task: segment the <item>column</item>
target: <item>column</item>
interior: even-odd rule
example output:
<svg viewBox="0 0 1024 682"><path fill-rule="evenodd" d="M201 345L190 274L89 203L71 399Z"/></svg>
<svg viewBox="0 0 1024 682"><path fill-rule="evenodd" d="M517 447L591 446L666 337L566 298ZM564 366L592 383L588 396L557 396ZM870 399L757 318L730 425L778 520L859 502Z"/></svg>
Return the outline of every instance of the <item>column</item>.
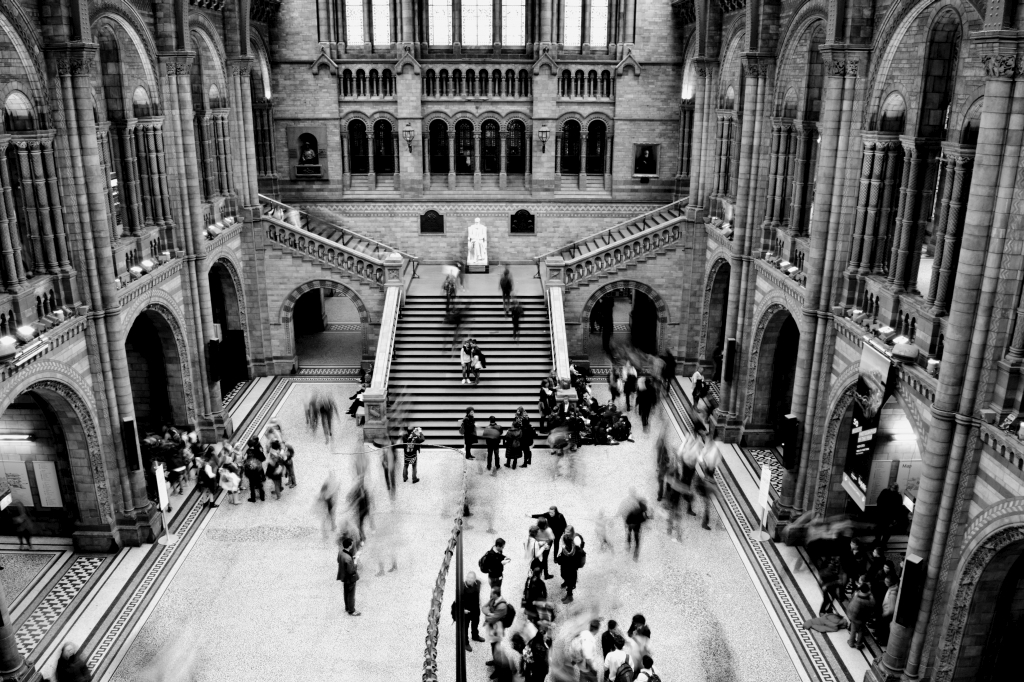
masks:
<svg viewBox="0 0 1024 682"><path fill-rule="evenodd" d="M19 174L21 182L21 194L24 205L24 216L28 224L29 243L25 246L28 250L32 266L32 271L26 273L28 277L43 273L43 261L39 233L38 216L36 212L34 193L32 187L31 165L29 159L28 144L23 142L15 142L19 167Z"/></svg>
<svg viewBox="0 0 1024 682"><path fill-rule="evenodd" d="M36 269L41 272L44 267L47 274L56 274L60 272L57 261L55 246L51 211L49 201L46 179L43 166L41 146L41 142L32 142L30 149L30 157L32 169L32 188L35 195L38 214L38 222L40 229L40 237L43 259Z"/></svg>
<svg viewBox="0 0 1024 682"><path fill-rule="evenodd" d="M937 292L939 275L945 243L945 235L947 228L949 205L952 194L955 162L950 159L948 155L944 154L939 159L939 172L942 179L939 213L933 229L935 249L929 288L925 296L925 303L930 306L934 303Z"/></svg>
<svg viewBox="0 0 1024 682"><path fill-rule="evenodd" d="M136 123L133 119L126 122L118 131L124 171L124 183L125 209L124 213L130 234L138 235L143 225L141 202L139 187L139 181L134 134Z"/></svg>
<svg viewBox="0 0 1024 682"><path fill-rule="evenodd" d="M917 284L923 246L925 237L931 217L931 207L933 206L938 179L939 165L938 157L934 148L922 149L922 170L921 189L916 202L915 223L908 261L907 287L912 293L920 295Z"/></svg>
<svg viewBox="0 0 1024 682"><path fill-rule="evenodd" d="M778 179L775 188L775 195L771 220L771 228L775 230L780 228L787 217L784 211L786 202L793 151L795 144L795 135L792 125L783 125L781 132L777 175Z"/></svg>
<svg viewBox="0 0 1024 682"><path fill-rule="evenodd" d="M229 138L227 118L226 114L218 114L213 119L213 127L215 136L217 153L217 185L220 193L225 196L231 192L229 171L230 167L229 154Z"/></svg>
<svg viewBox="0 0 1024 682"><path fill-rule="evenodd" d="M478 130L473 133L474 147L474 175L473 177L474 189L480 189L482 180L481 179L481 167L480 163L481 159L481 134Z"/></svg>
<svg viewBox="0 0 1024 682"><path fill-rule="evenodd" d="M876 149L874 141L865 141L863 145L857 204L850 258L849 258L846 276L851 279L856 275L864 244L865 227L867 223L868 207L871 190L871 180L876 157ZM850 282L847 287L850 294L848 301L852 303L852 295L856 290L856 283Z"/></svg>
<svg viewBox="0 0 1024 682"><path fill-rule="evenodd" d="M872 174L870 180L869 196L864 234L864 240L857 272L862 278L869 273L873 257L876 247L875 243L879 228L879 216L883 199L884 170L892 163L889 159L890 143L884 142L876 142L874 146L875 157L872 166Z"/></svg>
<svg viewBox="0 0 1024 682"><path fill-rule="evenodd" d="M946 181L951 185L951 189L941 254L941 262L937 277L933 274L933 281L937 280L934 302L931 312L937 316L944 315L948 312L951 298L951 288L954 278L964 219L964 209L970 185L971 167L974 158L958 155L950 159L953 175L952 182ZM936 263L940 260L937 246Z"/></svg>
<svg viewBox="0 0 1024 682"><path fill-rule="evenodd" d="M461 0L452 0L452 37L453 47L457 46L461 46L462 34ZM363 0L367 2L369 0Z"/></svg>
<svg viewBox="0 0 1024 682"><path fill-rule="evenodd" d="M371 0L362 0L363 12L363 38L364 48L368 50L372 48L372 24L373 20L372 13L372 5Z"/></svg>
<svg viewBox="0 0 1024 682"><path fill-rule="evenodd" d="M770 151L768 169L769 176L767 192L767 201L764 219L767 228L772 229L771 221L775 212L776 194L779 183L779 166L780 148L782 141L782 125L773 121L770 140Z"/></svg>
<svg viewBox="0 0 1024 682"><path fill-rule="evenodd" d="M370 189L376 189L375 154L374 137L371 126L367 131L368 165L368 185Z"/></svg>
<svg viewBox="0 0 1024 682"><path fill-rule="evenodd" d="M104 180L108 212L107 213L111 241L118 239L122 233L122 227L118 225L118 219L119 211L113 200L113 191L111 187L111 175L112 161L110 157L109 132L109 123L102 126L97 126L97 142L99 146L99 158L101 174Z"/></svg>
<svg viewBox="0 0 1024 682"><path fill-rule="evenodd" d="M252 58L238 60L231 70L233 74L237 69L237 76L236 81L239 86L241 98L241 118L243 138L239 146L240 154L239 162L243 164L243 178L247 181L247 186L236 188L236 192L242 200L244 206L256 208L259 204L258 175L256 168L254 153L244 141L253 139L253 116L250 71L252 67Z"/></svg>
<svg viewBox="0 0 1024 682"><path fill-rule="evenodd" d="M622 42L628 44L634 43L635 8L635 0L625 0L624 33Z"/></svg>
<svg viewBox="0 0 1024 682"><path fill-rule="evenodd" d="M714 164L715 173L714 175L713 190L710 195L715 198L721 194L723 186L723 170L725 123L723 115L717 115L715 151Z"/></svg>
<svg viewBox="0 0 1024 682"><path fill-rule="evenodd" d="M134 128L135 145L137 152L137 163L139 171L139 185L142 204L142 217L145 225L152 225L156 223L154 215L152 178L155 174L155 169L151 169L146 137L146 124L140 123Z"/></svg>
<svg viewBox="0 0 1024 682"><path fill-rule="evenodd" d="M3 266L3 285L9 293L15 293L19 284L25 281L25 275L23 271L15 205L11 188L9 174L6 159L6 149L10 142L9 138L0 138L0 256Z"/></svg>
<svg viewBox="0 0 1024 682"><path fill-rule="evenodd" d="M492 42L495 47L500 47L503 41L502 30L502 17L501 0L492 0Z"/></svg>
<svg viewBox="0 0 1024 682"><path fill-rule="evenodd" d="M611 166L612 162L613 135L609 133L606 135L604 155L604 174L606 177L606 181L609 180L612 172Z"/></svg>
<svg viewBox="0 0 1024 682"><path fill-rule="evenodd" d="M455 189L456 184L455 165L455 133L452 129L447 132L448 138L448 153L449 161L448 184L448 189Z"/></svg>
<svg viewBox="0 0 1024 682"><path fill-rule="evenodd" d="M591 28L591 6L592 0L582 0L582 34L581 45L585 47L589 47Z"/></svg>
<svg viewBox="0 0 1024 682"><path fill-rule="evenodd" d="M919 197L923 162L920 151L913 142L904 143L904 181L901 185L900 204L898 209L896 237L893 242L888 280L897 292L906 290L911 246L915 241L917 205Z"/></svg>
<svg viewBox="0 0 1024 682"><path fill-rule="evenodd" d="M153 141L155 145L158 174L160 202L155 204L159 207L158 214L162 214L162 218L165 226L165 242L169 248L180 249L182 245L176 243L171 201L166 169L167 165L163 141L163 133L162 126L154 126L153 131Z"/></svg>
<svg viewBox="0 0 1024 682"><path fill-rule="evenodd" d="M872 270L875 274L887 274L888 256L886 246L889 231L896 228L892 217L895 204L898 198L898 170L902 163L900 153L903 147L897 142L889 142L887 146L885 174L882 185L882 198L879 210L878 226Z"/></svg>
<svg viewBox="0 0 1024 682"><path fill-rule="evenodd" d="M60 193L58 176L54 156L52 139L41 142L44 175L48 194L53 232L53 238L57 260L57 265L60 271L66 273L72 269L65 225L63 216L64 212Z"/></svg>
<svg viewBox="0 0 1024 682"><path fill-rule="evenodd" d="M405 43L411 43L415 41L413 14L413 0L401 0L401 18L402 22L401 41Z"/></svg>
<svg viewBox="0 0 1024 682"><path fill-rule="evenodd" d="M587 157L588 131L584 128L581 132L580 155L579 165L580 171L578 178L578 189L584 192L587 188L587 170L586 165Z"/></svg>
<svg viewBox="0 0 1024 682"><path fill-rule="evenodd" d="M810 147L814 124L801 123L796 130L797 137L794 164L792 201L789 219L789 234L793 236L800 236L806 233L806 226L804 222L804 214L807 201L806 192Z"/></svg>
<svg viewBox="0 0 1024 682"><path fill-rule="evenodd" d="M393 130L392 135L392 141L394 153L394 157L393 162L394 166L393 183L393 188L396 190L401 190L401 176L400 153L400 146L401 140L397 130Z"/></svg>
<svg viewBox="0 0 1024 682"><path fill-rule="evenodd" d="M554 172L556 176L556 182L558 182L557 178L560 174L561 156L561 144L562 134L560 131L556 131L555 144L555 167Z"/></svg>

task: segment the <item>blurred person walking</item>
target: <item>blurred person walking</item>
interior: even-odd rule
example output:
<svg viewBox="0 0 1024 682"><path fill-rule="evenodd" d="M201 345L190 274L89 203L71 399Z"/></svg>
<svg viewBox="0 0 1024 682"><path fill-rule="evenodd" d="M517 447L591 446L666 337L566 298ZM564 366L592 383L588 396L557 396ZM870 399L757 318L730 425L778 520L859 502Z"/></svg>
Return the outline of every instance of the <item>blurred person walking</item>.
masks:
<svg viewBox="0 0 1024 682"><path fill-rule="evenodd" d="M499 281L499 286L501 293L503 302L504 314L508 315L510 311L511 297L513 289L513 279L509 268L506 264Z"/></svg>

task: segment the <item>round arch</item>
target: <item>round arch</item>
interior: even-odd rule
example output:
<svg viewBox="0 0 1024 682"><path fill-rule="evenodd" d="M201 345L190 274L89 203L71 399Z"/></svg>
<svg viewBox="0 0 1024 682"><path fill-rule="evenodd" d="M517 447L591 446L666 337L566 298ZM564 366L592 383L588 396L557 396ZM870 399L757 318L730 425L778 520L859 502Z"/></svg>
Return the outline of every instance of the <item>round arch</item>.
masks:
<svg viewBox="0 0 1024 682"><path fill-rule="evenodd" d="M218 267L227 274L227 282L221 277L219 282L223 299L221 338L223 346L222 358L230 363L232 354L240 351L244 359L244 376L240 376L239 381L252 377L249 328L247 317L247 309L242 282L237 266L231 258L225 254L212 261L207 271L207 277L211 280L218 275ZM231 380L230 372L226 375L222 368L222 395L226 395L224 388ZM235 299L235 309L231 305L231 293ZM235 331L240 332L240 340L236 337ZM233 328L233 323L237 321L238 329ZM241 370L241 364L236 359L237 366ZM211 299L213 294L213 287L211 282ZM228 291L228 283L233 291Z"/></svg>
<svg viewBox="0 0 1024 682"><path fill-rule="evenodd" d="M180 381L182 405L176 406L168 395L169 407L173 416L176 407L187 424L197 424L197 408L195 403L192 370L188 344L179 312L176 305L164 292L154 293L153 298L131 311L124 319L125 339L127 344L128 337L138 320L145 314L154 326L159 339L164 357L164 367L167 374L168 387L173 382Z"/></svg>
<svg viewBox="0 0 1024 682"><path fill-rule="evenodd" d="M939 644L936 668L933 679L937 682L948 682L970 671L961 671L961 667L974 667L976 672L984 651L965 651L964 635L980 635L984 640L994 619L996 596L1013 564L1019 564L1024 553L1024 519L1021 512L1024 507L1024 497L1004 501L1008 508L982 532L966 541L964 554L966 558L952 583L954 590Z"/></svg>
<svg viewBox="0 0 1024 682"><path fill-rule="evenodd" d="M714 346L709 343L713 340L710 337L719 326L724 323L731 272L731 265L728 259L723 256L718 256L712 263L705 278L705 286L702 310L702 320L698 351L698 359L706 362L709 345L713 353ZM721 311L716 315L712 307L721 301Z"/></svg>
<svg viewBox="0 0 1024 682"><path fill-rule="evenodd" d="M346 296L354 305L358 313L362 330L362 352L364 356L370 351L369 344L369 330L371 323L371 318L365 304L355 291L341 283L330 280L311 280L295 288L282 302L279 314L280 323L289 329L287 336L292 351L294 351L294 331L291 326L293 322L293 312L295 304L302 295L315 289L324 289L332 291L337 295Z"/></svg>
<svg viewBox="0 0 1024 682"><path fill-rule="evenodd" d="M28 81L28 89L20 88L31 94L36 109L43 106L48 100L48 95L44 80L45 66L42 60L41 40L24 16L18 3L4 3L0 8L0 31L4 32L13 45L24 70L25 77Z"/></svg>
<svg viewBox="0 0 1024 682"><path fill-rule="evenodd" d="M99 436L100 428L95 407L88 398L88 388L61 363L45 360L33 365L28 373L0 398L0 415L5 414L13 402L26 393L34 393L44 399L56 416L65 439L72 471L79 518L85 524L111 523L114 515L111 496L111 487L107 479L107 467Z"/></svg>
<svg viewBox="0 0 1024 682"><path fill-rule="evenodd" d="M814 512L820 514L824 514L828 500L829 485L836 466L842 467L846 461L837 462L838 435L843 421L854 399L859 371L859 366L850 366L837 381L837 386L842 386L832 403L828 415L827 426L821 447L821 458L814 500Z"/></svg>
<svg viewBox="0 0 1024 682"><path fill-rule="evenodd" d="M773 398L772 389L767 392L767 400L755 405L755 398L758 385L768 381L770 387L774 387L775 351L784 331L784 326L787 320L791 320L798 334L802 333L797 317L783 301L775 300L763 308L761 314L756 316L757 323L751 344L747 378L747 389L744 410L744 421L749 425L763 426L768 425L769 408ZM771 350L771 358L761 358L763 350Z"/></svg>
<svg viewBox="0 0 1024 682"><path fill-rule="evenodd" d="M597 302L603 297L611 292L624 289L641 293L648 297L655 305L658 323L657 348L661 349L667 337L668 327L670 323L669 308L664 299L655 289L644 283L631 280L618 280L604 285L593 291L581 311L578 328L578 348L587 348L588 335L590 327L590 319Z"/></svg>
<svg viewBox="0 0 1024 682"><path fill-rule="evenodd" d="M156 77L157 71L155 61L156 47L144 23L127 3L114 3L109 1L97 3L91 18L91 27L97 28L105 22L113 25L115 38L122 50L122 60L124 56L124 40L127 39L142 67L144 75L144 84L153 101L159 102L159 89ZM131 94L139 83L133 82L125 82L125 90Z"/></svg>
<svg viewBox="0 0 1024 682"><path fill-rule="evenodd" d="M812 0L802 5L784 30L778 51L776 74L782 74L791 59L807 58L797 51L797 46L807 30L817 21L827 22L828 6L823 0ZM788 80L776 77L774 102L784 102L783 95L792 83Z"/></svg>

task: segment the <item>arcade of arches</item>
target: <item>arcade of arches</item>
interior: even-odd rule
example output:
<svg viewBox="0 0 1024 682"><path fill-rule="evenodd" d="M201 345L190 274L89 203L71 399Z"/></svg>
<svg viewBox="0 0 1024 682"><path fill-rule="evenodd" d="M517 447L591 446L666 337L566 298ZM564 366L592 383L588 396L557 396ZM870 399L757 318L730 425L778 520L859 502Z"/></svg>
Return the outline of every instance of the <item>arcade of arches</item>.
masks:
<svg viewBox="0 0 1024 682"><path fill-rule="evenodd" d="M652 497L658 438L675 446L704 428L722 455L711 534L685 526L682 546L655 529L635 565L596 550L580 574L579 601L600 592L592 581L619 581L621 603L645 613L658 635L658 673L667 681L703 664L708 678L865 680L998 680L1014 674L1024 619L1024 285L1024 167L1018 121L1024 106L1024 2L942 0L824 3L799 0L250 0L13 0L0 4L0 568L0 676L23 681L52 674L63 639L74 636L96 679L142 679L189 581L242 608L247 626L264 626L226 575L236 570L300 588L281 613L309 651L332 651L328 667L411 677L454 671L452 633L437 627L424 664L420 625L409 638L376 622L427 623L426 596L441 567L459 470L441 447L423 450L417 485L386 499L371 466L382 531L366 545L368 562L388 535L417 558L391 600L384 577L365 576L364 630L350 629L334 601L318 622L298 612L334 588L335 555L308 541L316 485L335 473L352 485L348 455L416 420L431 446L465 447L456 422L469 406L509 427L519 405L539 422L538 383L574 364L605 403L604 377L623 356L649 370L677 367L651 425L611 448L585 443L579 452L480 480L487 499L540 509L558 503L587 529L623 481ZM264 506L203 498L189 442L238 444L263 434L271 418L284 422L302 483ZM797 549L805 524L839 520L841 533L855 534L893 566L869 577L878 606L862 650L841 634L808 633L832 551L851 558L827 542ZM460 320L491 363L477 386L463 384L453 323ZM725 608L666 568L686 565L694 577L713 564L739 601ZM353 415L334 420L335 436L307 433L303 402L327 396ZM524 315L513 332L498 286L507 265ZM444 278L472 255L458 290L463 319L446 311ZM492 522L506 540L529 528L500 510ZM345 657L383 649L402 670ZM703 614L684 624L670 608L681 595ZM270 679L323 671L276 668L261 660ZM514 558L507 586L527 577ZM473 550L494 540L466 531ZM234 648L222 626L209 641ZM761 511L771 544L756 541ZM797 576L798 557L818 569ZM179 545L155 542L170 529ZM558 401L586 395L562 388Z"/></svg>

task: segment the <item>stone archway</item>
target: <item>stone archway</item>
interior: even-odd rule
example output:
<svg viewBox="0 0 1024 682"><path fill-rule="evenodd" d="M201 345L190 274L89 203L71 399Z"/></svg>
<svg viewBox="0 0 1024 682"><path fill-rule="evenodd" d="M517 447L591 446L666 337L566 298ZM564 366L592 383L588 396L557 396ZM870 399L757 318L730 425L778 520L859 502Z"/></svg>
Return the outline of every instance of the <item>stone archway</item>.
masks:
<svg viewBox="0 0 1024 682"><path fill-rule="evenodd" d="M654 305L657 321L657 341L656 346L659 350L663 348L667 332L667 327L670 321L667 304L663 298L655 289L644 283L630 280L622 280L608 283L595 290L588 299L582 310L578 327L577 348L587 348L591 316L599 300L611 292L625 289L645 295Z"/></svg>
<svg viewBox="0 0 1024 682"><path fill-rule="evenodd" d="M940 641L936 669L933 679L937 682L949 682L960 679L975 679L985 662L986 648L972 645L977 641L986 642L996 619L997 609L1005 600L1000 598L1010 573L1015 570L1019 575L1024 559L1024 524L1019 523L1020 512L1024 505L1024 500L1017 498L1015 508L1006 510L1007 520L1013 519L1019 521L991 532L981 541L965 542L967 558L953 583L955 592L949 606L946 624ZM971 645L965 643L965 637L970 639Z"/></svg>
<svg viewBox="0 0 1024 682"><path fill-rule="evenodd" d="M126 326L125 341L129 364L129 373L138 426L142 437L142 426L157 430L162 424L156 423L163 419L170 419L175 425L195 427L197 419L188 346L182 327L173 311L162 303L154 302L143 307ZM153 394L154 385L150 380L154 371L158 386L165 389L165 403L160 393ZM156 403L150 402L153 397L159 398Z"/></svg>
<svg viewBox="0 0 1024 682"><path fill-rule="evenodd" d="M698 357L705 364L714 358L716 348L720 347L724 350L724 328L728 298L731 270L731 265L725 258L719 258L712 265L706 278L702 312L702 322L699 342Z"/></svg>
<svg viewBox="0 0 1024 682"><path fill-rule="evenodd" d="M856 370L853 380L839 381L838 385L847 385L840 393L831 410L821 448L821 461L819 466L817 483L814 500L814 512L820 514L825 513L830 485L836 467L841 472L845 462L845 457L837 457L838 438L841 426L853 402L856 391Z"/></svg>
<svg viewBox="0 0 1024 682"><path fill-rule="evenodd" d="M239 275L233 262L226 257L220 257L210 267L208 273L214 322L221 326L221 347L220 358L223 365L219 371L222 395L227 395L239 382L247 380L252 376L246 305Z"/></svg>
<svg viewBox="0 0 1024 682"><path fill-rule="evenodd" d="M784 304L776 302L768 305L759 318L751 346L747 379L748 383L744 414L744 420L749 434L755 430L764 431L764 442L771 440L771 432L781 414L789 411L800 331L795 318ZM783 355L778 354L781 348Z"/></svg>
<svg viewBox="0 0 1024 682"><path fill-rule="evenodd" d="M348 298L355 307L360 321L361 333L362 357L366 356L372 352L369 341L370 327L371 322L369 313L365 304L355 291L341 283L330 280L312 280L301 285L292 291L282 302L279 319L281 323L287 330L288 353L295 354L295 334L293 326L293 315L296 303L303 295L315 289L323 289Z"/></svg>
<svg viewBox="0 0 1024 682"><path fill-rule="evenodd" d="M58 363L44 361L33 368L32 372L0 400L0 420L18 406L38 408L38 412L47 417L49 438L62 441L54 449L63 462L57 461L54 467L58 477L57 488L70 525L56 534L74 535L78 549L92 551L110 551L111 545L104 541L98 542L94 533L79 539L74 530L82 526L95 528L111 524L114 514L107 468L99 436L100 430L95 411L85 397L87 390ZM38 486L39 476L28 476L36 481L32 495L35 502L44 502ZM53 490L46 495L52 500ZM38 428L25 425L18 428ZM25 466L34 459L27 458Z"/></svg>

